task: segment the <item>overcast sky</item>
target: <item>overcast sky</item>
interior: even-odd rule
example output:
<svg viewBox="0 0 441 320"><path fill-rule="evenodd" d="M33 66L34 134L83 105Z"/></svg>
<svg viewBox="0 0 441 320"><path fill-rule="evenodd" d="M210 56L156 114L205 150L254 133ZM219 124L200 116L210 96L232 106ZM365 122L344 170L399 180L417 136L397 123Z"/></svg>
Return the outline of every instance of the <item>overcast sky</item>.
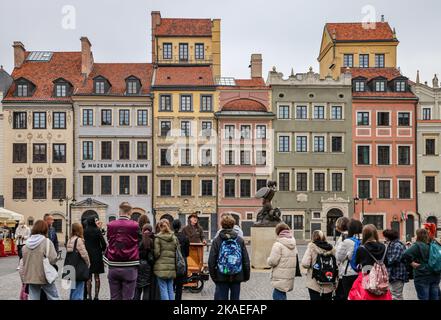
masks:
<svg viewBox="0 0 441 320"><path fill-rule="evenodd" d="M434 73L441 73L441 2L437 0L396 0L380 1L340 0L336 1L320 0L146 0L37 0L7 1L0 0L0 62L7 71L12 71L13 59L12 42L18 40L23 42L27 50L80 51L80 36L88 36L93 46L95 62L151 62L150 49L150 11L159 9L163 17L222 18L222 76L249 77L249 58L251 53L262 53L264 61L264 78L273 65L287 76L293 67L295 72L304 72L311 66L318 70L317 58L324 24L328 22L345 22L362 21L374 8L377 19L383 14L391 25L396 28L400 42L398 54L399 65L406 76L415 79L417 69L421 70L421 80L431 82Z"/></svg>

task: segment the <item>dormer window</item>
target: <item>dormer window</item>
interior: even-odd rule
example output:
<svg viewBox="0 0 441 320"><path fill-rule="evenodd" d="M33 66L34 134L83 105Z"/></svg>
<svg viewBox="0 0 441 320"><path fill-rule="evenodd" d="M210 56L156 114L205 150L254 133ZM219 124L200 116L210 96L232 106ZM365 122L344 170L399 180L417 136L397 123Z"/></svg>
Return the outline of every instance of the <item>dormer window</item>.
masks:
<svg viewBox="0 0 441 320"><path fill-rule="evenodd" d="M65 80L60 78L54 81L54 96L57 97L66 97L70 95L71 91L71 84Z"/></svg>
<svg viewBox="0 0 441 320"><path fill-rule="evenodd" d="M406 92L406 81L402 80L398 80L396 81L395 82L395 91L398 92Z"/></svg>
<svg viewBox="0 0 441 320"><path fill-rule="evenodd" d="M376 82L375 80L375 91L378 92L385 92L386 90L386 81L381 80L377 80Z"/></svg>
<svg viewBox="0 0 441 320"><path fill-rule="evenodd" d="M20 97L27 97L32 96L35 86L33 83L28 80L24 78L20 78L16 80L15 81L16 86L15 91L15 96Z"/></svg>
<svg viewBox="0 0 441 320"><path fill-rule="evenodd" d="M135 77L128 77L130 78L126 79L126 94L129 95L135 95L139 93L140 91L140 80Z"/></svg>
<svg viewBox="0 0 441 320"><path fill-rule="evenodd" d="M366 90L366 82L363 80L356 80L355 83L354 88L355 86L355 91L358 92L365 92Z"/></svg>
<svg viewBox="0 0 441 320"><path fill-rule="evenodd" d="M17 85L17 96L20 97L27 97L29 92L29 85L27 84L21 84Z"/></svg>
<svg viewBox="0 0 441 320"><path fill-rule="evenodd" d="M105 94L109 91L110 85L110 83L104 78L105 77L99 76L95 78L94 79L94 93L97 94L101 94L101 95Z"/></svg>

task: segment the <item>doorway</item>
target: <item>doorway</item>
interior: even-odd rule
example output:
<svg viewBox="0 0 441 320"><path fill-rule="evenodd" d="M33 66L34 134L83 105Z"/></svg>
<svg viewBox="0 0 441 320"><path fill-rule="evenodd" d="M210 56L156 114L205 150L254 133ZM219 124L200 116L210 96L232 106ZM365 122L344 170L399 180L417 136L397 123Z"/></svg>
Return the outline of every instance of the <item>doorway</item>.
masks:
<svg viewBox="0 0 441 320"><path fill-rule="evenodd" d="M411 241L415 234L415 225L414 216L412 215L408 215L408 217L406 221L406 241Z"/></svg>
<svg viewBox="0 0 441 320"><path fill-rule="evenodd" d="M336 222L338 218L343 217L343 212L339 209L331 209L327 214L327 236L330 237L334 237L339 236L338 232L335 230Z"/></svg>

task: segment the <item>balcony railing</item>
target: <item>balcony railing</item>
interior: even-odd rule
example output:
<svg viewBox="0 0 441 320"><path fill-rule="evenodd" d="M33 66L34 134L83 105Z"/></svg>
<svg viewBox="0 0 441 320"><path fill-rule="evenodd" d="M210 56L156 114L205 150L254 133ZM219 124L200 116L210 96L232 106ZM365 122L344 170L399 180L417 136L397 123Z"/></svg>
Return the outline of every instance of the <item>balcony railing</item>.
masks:
<svg viewBox="0 0 441 320"><path fill-rule="evenodd" d="M163 57L165 56L159 56L157 60L158 64L164 64L171 65L169 64L180 65L203 65L212 64L212 57L210 56L205 56L201 58L197 58L193 55L190 55L186 57L182 57L178 55L177 55L167 59Z"/></svg>

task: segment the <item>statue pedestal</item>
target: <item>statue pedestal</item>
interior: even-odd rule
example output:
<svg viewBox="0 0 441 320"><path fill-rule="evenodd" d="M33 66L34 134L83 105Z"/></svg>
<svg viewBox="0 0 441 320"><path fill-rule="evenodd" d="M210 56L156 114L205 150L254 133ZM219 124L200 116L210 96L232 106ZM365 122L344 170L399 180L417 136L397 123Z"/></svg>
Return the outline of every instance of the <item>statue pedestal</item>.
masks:
<svg viewBox="0 0 441 320"><path fill-rule="evenodd" d="M269 227L251 227L251 264L252 268L259 269L268 269L270 268L267 263L267 259L269 256L273 245L276 239L275 227Z"/></svg>

